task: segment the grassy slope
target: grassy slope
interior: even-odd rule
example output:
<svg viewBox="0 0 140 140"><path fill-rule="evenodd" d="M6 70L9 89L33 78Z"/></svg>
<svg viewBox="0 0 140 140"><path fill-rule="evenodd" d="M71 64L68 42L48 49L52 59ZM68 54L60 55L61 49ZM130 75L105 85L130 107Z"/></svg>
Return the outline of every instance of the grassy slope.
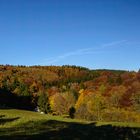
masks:
<svg viewBox="0 0 140 140"><path fill-rule="evenodd" d="M34 112L20 110L8 109L6 110L0 110L0 140L8 140L8 139L12 140L19 139L23 140L30 139L45 139L50 140L48 139L55 140L76 140L87 139L102 140L106 139L119 140L130 140L135 140L140 139L140 124L136 123L111 123L103 122L93 123L74 119L74 120L58 116L44 115L39 114Z"/></svg>

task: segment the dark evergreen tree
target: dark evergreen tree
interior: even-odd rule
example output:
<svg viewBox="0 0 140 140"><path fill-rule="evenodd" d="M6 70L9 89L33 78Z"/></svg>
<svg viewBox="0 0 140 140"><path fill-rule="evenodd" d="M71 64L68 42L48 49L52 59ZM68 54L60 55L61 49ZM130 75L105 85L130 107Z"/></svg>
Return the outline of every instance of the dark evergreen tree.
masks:
<svg viewBox="0 0 140 140"><path fill-rule="evenodd" d="M74 118L74 113L75 115L76 109L73 107L72 106L69 110L69 114L70 118L74 119L72 118Z"/></svg>
<svg viewBox="0 0 140 140"><path fill-rule="evenodd" d="M47 94L43 92L39 97L38 100L38 104L39 110L47 114L48 113L49 113L51 109L50 108L49 100L48 99L48 95Z"/></svg>

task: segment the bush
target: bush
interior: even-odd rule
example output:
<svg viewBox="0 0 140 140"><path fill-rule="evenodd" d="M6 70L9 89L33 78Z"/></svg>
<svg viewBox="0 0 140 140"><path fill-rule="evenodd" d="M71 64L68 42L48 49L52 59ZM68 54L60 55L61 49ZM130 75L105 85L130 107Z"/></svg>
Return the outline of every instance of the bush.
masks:
<svg viewBox="0 0 140 140"><path fill-rule="evenodd" d="M76 110L74 107L71 107L69 110L69 115L71 119L72 117L72 120L75 116L74 117Z"/></svg>
<svg viewBox="0 0 140 140"><path fill-rule="evenodd" d="M92 114L87 110L87 108L86 104L83 104L79 106L76 110L75 117L79 119L89 120L93 120L94 119Z"/></svg>
<svg viewBox="0 0 140 140"><path fill-rule="evenodd" d="M140 122L140 114L139 114L135 112L131 112L127 110L118 108L114 108L112 109L108 109L103 112L103 116L102 116L104 121L110 121L125 122Z"/></svg>

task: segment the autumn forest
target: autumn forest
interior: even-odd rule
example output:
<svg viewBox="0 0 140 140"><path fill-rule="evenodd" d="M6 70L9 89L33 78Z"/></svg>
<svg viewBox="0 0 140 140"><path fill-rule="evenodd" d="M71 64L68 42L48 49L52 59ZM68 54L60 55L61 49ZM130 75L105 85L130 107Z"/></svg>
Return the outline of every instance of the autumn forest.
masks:
<svg viewBox="0 0 140 140"><path fill-rule="evenodd" d="M92 121L107 121L136 122L140 122L140 72L129 71L115 70L91 70L87 68L67 65L65 66L32 66L28 67L26 66L22 66L0 65L0 108L12 108L30 110L34 111L37 109L42 112L47 114L58 115L67 115L72 118L76 118L81 119Z"/></svg>

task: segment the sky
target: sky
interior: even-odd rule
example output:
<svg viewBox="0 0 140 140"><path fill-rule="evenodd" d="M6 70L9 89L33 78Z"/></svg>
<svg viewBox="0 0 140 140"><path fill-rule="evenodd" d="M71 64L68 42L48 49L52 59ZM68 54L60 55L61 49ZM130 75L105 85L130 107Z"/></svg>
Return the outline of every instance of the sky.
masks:
<svg viewBox="0 0 140 140"><path fill-rule="evenodd" d="M140 0L0 0L0 64L21 65L74 65L86 67L92 69L112 69L133 70L137 71L140 67Z"/></svg>

